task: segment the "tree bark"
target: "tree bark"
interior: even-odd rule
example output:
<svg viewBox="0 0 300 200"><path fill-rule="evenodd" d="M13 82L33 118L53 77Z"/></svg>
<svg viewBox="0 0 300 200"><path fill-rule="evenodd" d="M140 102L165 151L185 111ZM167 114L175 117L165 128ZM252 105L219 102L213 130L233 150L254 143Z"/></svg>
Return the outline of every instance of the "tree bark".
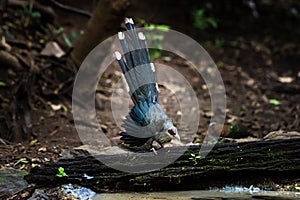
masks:
<svg viewBox="0 0 300 200"><path fill-rule="evenodd" d="M61 160L56 163L48 164L39 168L33 168L30 173L25 179L30 183L34 183L38 185L54 185L66 183L76 183L93 189L96 191L104 191L108 189L117 191L124 190L143 191L187 189L206 189L210 187L221 187L230 184L234 184L246 186L263 184L265 185L285 183L289 183L300 180L299 172L300 168L300 139L291 139L287 140L274 140L254 142L217 144L213 149L206 157L195 160L193 154L198 155L200 148L199 146L190 146L184 154L172 164L164 168L152 172L142 173L128 173L119 171L108 167L100 162L97 158L101 158L100 160L112 160L121 155L101 155L94 157L80 157L73 159L65 159ZM64 177L57 177L58 167L63 167L68 176ZM183 147L172 147L172 154L180 153ZM155 163L140 162L138 167ZM138 154L135 159L145 156L144 154ZM88 179L86 175L93 178Z"/></svg>
<svg viewBox="0 0 300 200"><path fill-rule="evenodd" d="M78 68L82 62L88 54L95 46L109 37L116 34L119 30L121 21L124 19L125 12L130 3L130 0L113 0L115 1L107 0L100 0L94 12L92 18L88 22L87 26L83 35L78 41L74 49L71 54L69 61L73 62Z"/></svg>

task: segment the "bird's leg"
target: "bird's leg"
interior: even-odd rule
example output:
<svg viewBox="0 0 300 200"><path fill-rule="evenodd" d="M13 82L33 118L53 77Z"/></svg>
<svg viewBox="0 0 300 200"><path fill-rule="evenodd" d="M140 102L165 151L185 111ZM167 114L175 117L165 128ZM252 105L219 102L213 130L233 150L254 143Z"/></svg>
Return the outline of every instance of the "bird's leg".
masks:
<svg viewBox="0 0 300 200"><path fill-rule="evenodd" d="M129 147L130 149L135 151L138 152L142 153L147 151L147 153L150 149L152 152L154 148L155 149L153 145L153 143L155 139L155 138L152 137L148 139L146 143L145 143L141 146L131 146Z"/></svg>
<svg viewBox="0 0 300 200"><path fill-rule="evenodd" d="M154 151L152 152L156 155L158 155L158 154L154 147L153 147L149 150Z"/></svg>
<svg viewBox="0 0 300 200"><path fill-rule="evenodd" d="M163 145L158 139L157 141L155 136L154 136L152 137L148 140L146 144L149 148L149 149L153 149L158 150L165 147ZM155 141L161 146L159 148L155 148L155 146L153 146L153 142Z"/></svg>
<svg viewBox="0 0 300 200"><path fill-rule="evenodd" d="M158 149L164 148L163 144L159 141L156 142L160 145L160 148Z"/></svg>
<svg viewBox="0 0 300 200"><path fill-rule="evenodd" d="M156 138L152 137L146 142L146 147L148 148L149 146L149 149L153 148L153 143L155 139Z"/></svg>

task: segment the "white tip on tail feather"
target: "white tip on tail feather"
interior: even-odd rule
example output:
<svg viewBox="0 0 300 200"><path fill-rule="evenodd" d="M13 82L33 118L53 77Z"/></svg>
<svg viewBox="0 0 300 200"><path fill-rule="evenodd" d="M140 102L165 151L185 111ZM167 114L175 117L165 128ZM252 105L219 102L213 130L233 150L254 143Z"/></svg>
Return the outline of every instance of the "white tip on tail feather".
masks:
<svg viewBox="0 0 300 200"><path fill-rule="evenodd" d="M117 60L121 60L122 56L121 56L120 52L116 51L114 54L117 59Z"/></svg>
<svg viewBox="0 0 300 200"><path fill-rule="evenodd" d="M141 32L138 33L138 38L141 40L145 40L146 39L144 34Z"/></svg>
<svg viewBox="0 0 300 200"><path fill-rule="evenodd" d="M118 32L118 36L119 40L124 40L125 38L125 36L123 32Z"/></svg>
<svg viewBox="0 0 300 200"><path fill-rule="evenodd" d="M131 18L125 18L125 24L129 23L134 24L133 19Z"/></svg>
<svg viewBox="0 0 300 200"><path fill-rule="evenodd" d="M153 63L150 63L151 69L155 74L155 67Z"/></svg>

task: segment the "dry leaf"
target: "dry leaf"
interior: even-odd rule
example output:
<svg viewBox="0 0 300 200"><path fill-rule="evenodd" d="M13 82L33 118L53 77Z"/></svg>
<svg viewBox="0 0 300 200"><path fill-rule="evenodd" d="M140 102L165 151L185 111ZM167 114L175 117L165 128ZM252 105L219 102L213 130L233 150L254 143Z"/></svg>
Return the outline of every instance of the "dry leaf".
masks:
<svg viewBox="0 0 300 200"><path fill-rule="evenodd" d="M63 106L59 104L57 105L53 104L49 105L51 106L52 110L56 111L61 109L62 107Z"/></svg>
<svg viewBox="0 0 300 200"><path fill-rule="evenodd" d="M48 42L45 47L41 52L41 55L48 56L54 56L58 58L59 58L65 55L65 53L56 42L52 41L50 42Z"/></svg>
<svg viewBox="0 0 300 200"><path fill-rule="evenodd" d="M47 150L48 149L44 146L42 147L41 147L37 150L40 152L46 152Z"/></svg>
<svg viewBox="0 0 300 200"><path fill-rule="evenodd" d="M291 83L293 80L293 78L291 77L278 77L278 80L282 83Z"/></svg>

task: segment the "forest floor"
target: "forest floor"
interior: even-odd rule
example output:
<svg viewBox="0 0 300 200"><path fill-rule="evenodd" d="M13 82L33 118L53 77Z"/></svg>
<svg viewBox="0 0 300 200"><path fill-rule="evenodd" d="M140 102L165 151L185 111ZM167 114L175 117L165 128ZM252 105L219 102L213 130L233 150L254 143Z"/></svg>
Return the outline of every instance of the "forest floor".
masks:
<svg viewBox="0 0 300 200"><path fill-rule="evenodd" d="M2 37L6 42L2 41L1 48L18 59L19 65L5 65L1 62L0 75L0 129L0 168L9 167L28 170L33 167L48 162L55 162L60 156L63 151L82 144L75 128L71 112L71 89L66 87L67 80L76 74L70 70L69 77L59 77L60 72L69 70L64 68L66 57L80 35L80 30L87 21L87 17L72 13L62 16L61 12L56 13L54 19L46 15L39 16L19 6L8 6L3 13ZM282 20L276 18L278 24L282 24L281 30L277 26L267 26L258 19L244 30L244 24L238 23L230 28L230 23L220 21L219 30L197 30L191 25L181 29L180 24L186 23L157 15L156 21L162 20L164 24L170 24L172 28L184 32L199 42L207 51L215 62L220 72L225 85L227 102L226 117L225 124L229 126L241 126L247 129L242 135L246 140L260 139L273 131L300 131L300 65L300 55L299 19L289 22L289 26ZM200 142L209 125L211 116L210 97L204 82L184 60L164 52L156 61L173 67L187 78L198 96L201 110L198 132L191 135L182 134L183 143ZM117 126L110 112L110 98L114 81L121 76L116 62L105 73L105 81L101 82L97 90L97 102L100 102L98 113L101 123L101 127L108 137L115 140L121 129ZM170 117L177 123L181 117L176 105L176 97L162 87L160 99ZM61 58L47 55L45 45L53 41L57 42L66 56ZM31 132L27 140L16 142L9 141L17 131ZM22 102L26 97L29 105L25 107Z"/></svg>

